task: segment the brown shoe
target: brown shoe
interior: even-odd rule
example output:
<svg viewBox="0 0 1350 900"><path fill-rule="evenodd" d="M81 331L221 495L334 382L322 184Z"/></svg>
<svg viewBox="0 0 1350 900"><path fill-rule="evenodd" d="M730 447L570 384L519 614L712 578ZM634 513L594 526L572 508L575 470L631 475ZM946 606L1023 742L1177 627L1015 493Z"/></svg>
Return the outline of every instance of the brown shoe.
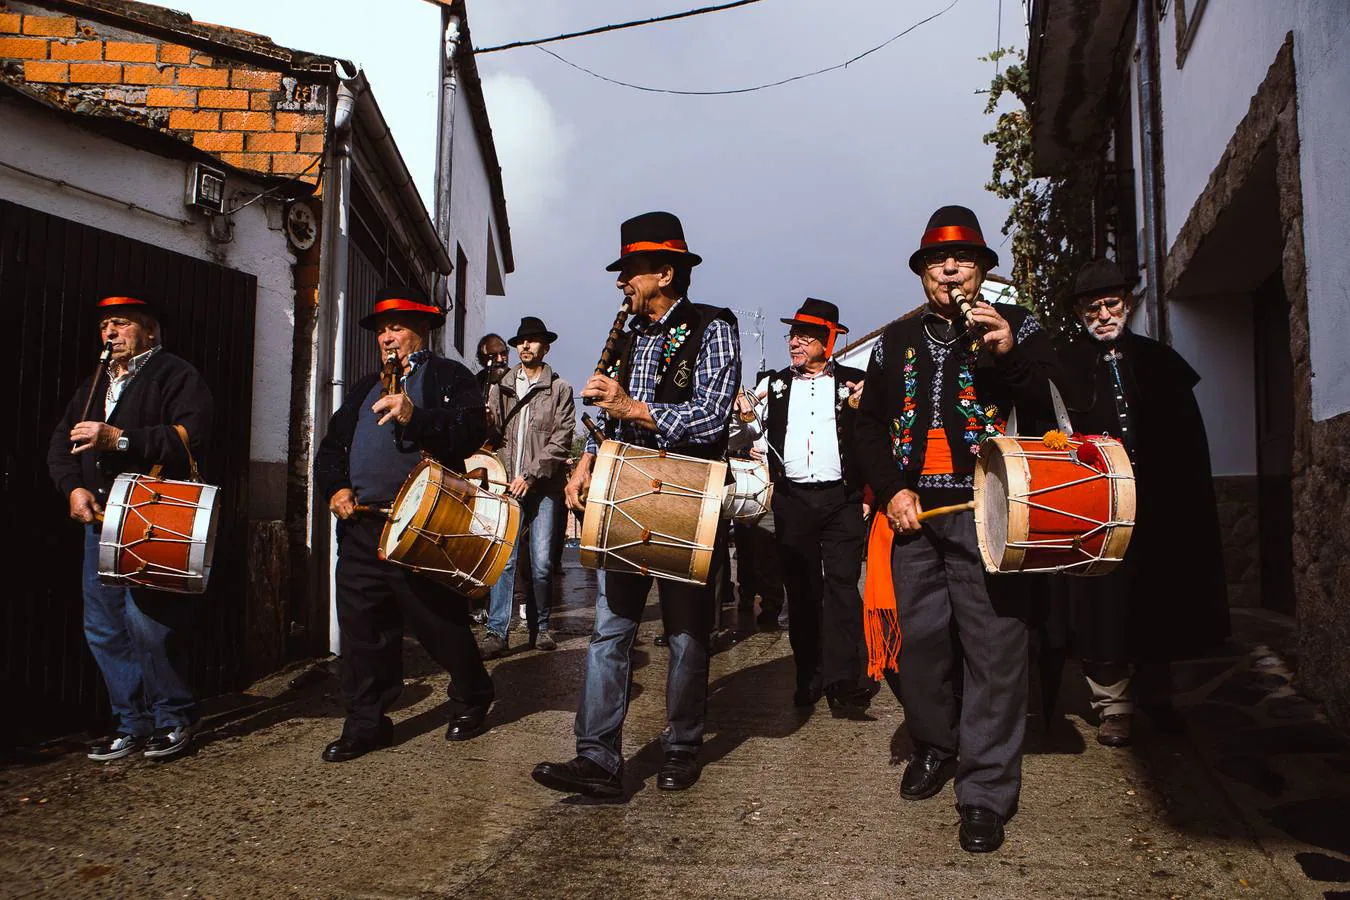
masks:
<svg viewBox="0 0 1350 900"><path fill-rule="evenodd" d="M1099 726L1097 740L1100 744L1110 747L1124 747L1131 744L1133 714L1127 713L1103 716Z"/></svg>

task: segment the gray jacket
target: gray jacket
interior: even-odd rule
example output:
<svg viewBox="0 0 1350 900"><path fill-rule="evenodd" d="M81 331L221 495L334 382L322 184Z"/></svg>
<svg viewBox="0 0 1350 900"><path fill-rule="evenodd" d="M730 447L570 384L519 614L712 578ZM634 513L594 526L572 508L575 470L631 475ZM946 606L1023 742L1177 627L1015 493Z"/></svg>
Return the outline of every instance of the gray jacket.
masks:
<svg viewBox="0 0 1350 900"><path fill-rule="evenodd" d="M490 386L487 401L494 421L489 427L488 439L505 466L509 479L522 474L533 488L550 492L561 491L565 481L575 422L575 409L572 387L545 363L539 379L523 398L516 395L516 380L520 365L512 366L498 383ZM527 413L528 419L522 450L519 472L516 471L517 443L521 416Z"/></svg>

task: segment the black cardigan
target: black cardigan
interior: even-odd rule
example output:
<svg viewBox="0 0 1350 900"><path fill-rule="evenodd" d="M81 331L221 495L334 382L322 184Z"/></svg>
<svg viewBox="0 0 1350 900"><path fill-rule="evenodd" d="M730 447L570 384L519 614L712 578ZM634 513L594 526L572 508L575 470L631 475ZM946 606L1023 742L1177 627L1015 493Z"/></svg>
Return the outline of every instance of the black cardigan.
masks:
<svg viewBox="0 0 1350 900"><path fill-rule="evenodd" d="M433 356L426 361L421 396L413 398L414 408L409 424L402 427L402 439L418 444L422 450L444 465L462 472L464 460L481 447L486 435L485 409L477 380L468 369L456 361ZM378 374L371 374L358 381L347 394L340 409L333 414L315 459L315 481L321 497L329 500L339 489L350 488L349 455L360 409L378 379Z"/></svg>
<svg viewBox="0 0 1350 900"><path fill-rule="evenodd" d="M836 364L832 376L835 387L835 424L843 480L851 492L861 492L863 481L858 460L854 429L857 412L846 400L837 398L837 391L848 383L862 382L866 373L861 370ZM768 381L769 387L766 410L766 439L772 449L767 458L772 481L784 477L784 465L782 460L791 390L795 379L790 366L771 374ZM781 379L786 388L778 395L772 389L772 385Z"/></svg>
<svg viewBox="0 0 1350 900"><path fill-rule="evenodd" d="M93 379L86 379L71 399L50 440L47 464L53 481L65 497L80 486L93 492L100 503L105 502L108 490L116 476L125 472L147 473L154 465L163 465L162 476L170 478L186 478L189 473L188 456L173 425L181 425L187 430L193 455L200 464L212 437L213 403L211 394L201 374L184 359L162 350L148 360L125 389L107 422L122 429L130 444L126 452L92 450L73 456L69 433L79 419ZM109 382L106 372L99 376L88 421L104 421L104 400Z"/></svg>

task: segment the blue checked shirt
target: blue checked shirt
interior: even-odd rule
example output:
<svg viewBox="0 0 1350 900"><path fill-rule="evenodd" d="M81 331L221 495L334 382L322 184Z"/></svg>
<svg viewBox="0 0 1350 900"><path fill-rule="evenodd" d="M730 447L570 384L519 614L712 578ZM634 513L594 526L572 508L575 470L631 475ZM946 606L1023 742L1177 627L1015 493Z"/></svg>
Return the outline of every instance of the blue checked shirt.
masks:
<svg viewBox="0 0 1350 900"><path fill-rule="evenodd" d="M712 321L705 330L696 359L692 399L682 403L654 403L663 343L667 333L666 323L679 304L690 302L681 298L659 321L651 322L645 317L635 317L629 324L633 342L630 363L629 393L632 398L646 403L658 430L654 432L628 421L618 423L617 439L626 443L661 449L682 444L710 444L719 441L728 427L737 386L739 343L737 329L729 322L719 319ZM598 426L608 434L609 417L602 411L597 418ZM591 436L586 443L586 453L596 454L599 446Z"/></svg>

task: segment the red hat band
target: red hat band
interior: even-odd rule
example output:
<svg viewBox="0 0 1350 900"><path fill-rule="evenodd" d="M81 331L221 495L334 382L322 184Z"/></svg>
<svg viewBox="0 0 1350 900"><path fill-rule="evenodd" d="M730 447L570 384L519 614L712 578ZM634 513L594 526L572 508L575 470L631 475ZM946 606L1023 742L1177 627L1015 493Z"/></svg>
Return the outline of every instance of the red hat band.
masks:
<svg viewBox="0 0 1350 900"><path fill-rule="evenodd" d="M975 230L964 226L951 225L932 228L925 232L921 240L921 249L938 244L957 242L975 244L982 247L987 246L981 234Z"/></svg>
<svg viewBox="0 0 1350 900"><path fill-rule="evenodd" d="M444 314L440 308L412 300L394 298L390 298L381 301L376 304L372 312L373 315L389 312L401 311L421 313L440 317Z"/></svg>
<svg viewBox="0 0 1350 900"><path fill-rule="evenodd" d="M794 316L794 321L826 328L828 332L828 337L825 345L825 354L827 358L831 357L837 335L847 330L842 329L838 323L819 317L809 315L798 312Z"/></svg>
<svg viewBox="0 0 1350 900"><path fill-rule="evenodd" d="M687 244L684 240L673 239L659 242L651 241L643 241L622 245L620 256L625 256L631 253L638 252L663 251L688 252Z"/></svg>
<svg viewBox="0 0 1350 900"><path fill-rule="evenodd" d="M121 306L132 305L145 306L149 305L144 301L130 297L120 296L111 296L100 300L97 305L98 307Z"/></svg>

